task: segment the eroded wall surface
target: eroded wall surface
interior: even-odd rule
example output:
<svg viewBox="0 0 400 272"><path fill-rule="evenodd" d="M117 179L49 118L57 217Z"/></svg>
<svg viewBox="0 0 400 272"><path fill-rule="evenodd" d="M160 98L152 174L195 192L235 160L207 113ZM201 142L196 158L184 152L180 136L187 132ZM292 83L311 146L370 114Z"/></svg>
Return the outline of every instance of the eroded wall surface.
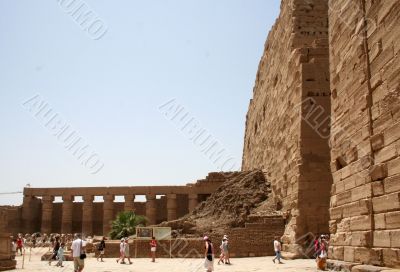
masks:
<svg viewBox="0 0 400 272"><path fill-rule="evenodd" d="M353 262L359 262L377 265L394 266L400 265L400 119L400 59L399 55L400 41L400 2L396 0L363 0L359 1L331 0L329 9L330 29L330 61L332 100L332 127L331 144L332 170L334 183L332 188L330 229L332 234L330 253L331 258Z"/></svg>
<svg viewBox="0 0 400 272"><path fill-rule="evenodd" d="M250 103L246 121L242 170L262 169L272 186L277 208L282 208L287 216L287 224L283 238L285 251L299 252L307 246L313 235L328 232L330 186L332 181L329 167L330 159L328 143L330 106L328 32L328 0L283 0L281 6L281 12L267 39L264 52L259 65L252 99Z"/></svg>

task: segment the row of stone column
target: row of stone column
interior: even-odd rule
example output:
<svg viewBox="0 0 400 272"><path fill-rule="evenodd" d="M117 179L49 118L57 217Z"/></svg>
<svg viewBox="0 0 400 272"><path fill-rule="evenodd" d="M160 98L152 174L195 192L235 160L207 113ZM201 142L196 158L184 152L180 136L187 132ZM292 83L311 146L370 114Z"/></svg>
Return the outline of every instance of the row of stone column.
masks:
<svg viewBox="0 0 400 272"><path fill-rule="evenodd" d="M93 234L93 207L94 195L83 195L82 220L82 233L89 235ZM54 196L42 196L42 216L41 233L52 233L52 220ZM61 228L61 233L72 233L72 213L74 196L70 195L63 196ZM103 195L104 202L103 207L103 234L108 234L111 229L111 223L114 219L114 195ZM146 197L146 216L148 220L148 224L152 225L156 224L156 217L157 213L156 204L156 194L148 194ZM167 220L169 221L177 219L177 194L167 194ZM124 195L125 202L124 211L135 211L134 203L135 195ZM189 202L189 213L198 205L198 198L197 194L188 194Z"/></svg>

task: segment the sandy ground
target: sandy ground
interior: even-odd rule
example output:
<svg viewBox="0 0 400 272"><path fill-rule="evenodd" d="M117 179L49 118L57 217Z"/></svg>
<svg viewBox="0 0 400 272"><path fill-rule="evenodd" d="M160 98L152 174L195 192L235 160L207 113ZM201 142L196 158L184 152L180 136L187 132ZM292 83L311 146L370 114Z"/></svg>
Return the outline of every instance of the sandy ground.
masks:
<svg viewBox="0 0 400 272"><path fill-rule="evenodd" d="M204 272L203 264L203 260L199 259L184 259L180 258L174 259L157 259L155 263L150 262L150 259L132 259L133 265L124 264L117 264L115 259L104 259L105 262L99 262L94 258L90 256L85 261L85 272L133 272L158 272L162 271L171 272ZM259 271L285 271L290 272L317 271L314 260L283 260L284 264L274 264L271 257L259 257L257 258L240 258L231 260L232 265L214 265L214 271L246 272ZM17 271L27 271L31 272L54 271L60 272L73 271L73 266L72 262L64 262L64 268L55 267L55 261L50 267L47 262L40 261L40 253L32 254L30 262L27 255L24 263L24 269L22 269L22 257L17 256Z"/></svg>

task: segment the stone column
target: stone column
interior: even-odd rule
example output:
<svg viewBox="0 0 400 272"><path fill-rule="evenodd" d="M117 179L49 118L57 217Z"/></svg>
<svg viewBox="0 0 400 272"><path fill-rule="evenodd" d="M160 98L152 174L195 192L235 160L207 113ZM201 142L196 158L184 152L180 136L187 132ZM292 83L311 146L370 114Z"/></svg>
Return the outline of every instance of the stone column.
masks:
<svg viewBox="0 0 400 272"><path fill-rule="evenodd" d="M156 195L154 194L147 194L146 197L146 216L148 220L148 225L155 225L156 223Z"/></svg>
<svg viewBox="0 0 400 272"><path fill-rule="evenodd" d="M198 195L196 194L189 194L188 197L189 201L188 206L189 212L191 212L197 207L198 203Z"/></svg>
<svg viewBox="0 0 400 272"><path fill-rule="evenodd" d="M42 216L41 233L43 233L50 234L52 231L52 222L53 206L54 196L43 196L42 199Z"/></svg>
<svg viewBox="0 0 400 272"><path fill-rule="evenodd" d="M177 218L177 198L176 194L168 194L167 197L167 220L169 221L176 220Z"/></svg>
<svg viewBox="0 0 400 272"><path fill-rule="evenodd" d="M84 195L83 197L82 216L82 231L83 235L88 236L94 235L93 234L93 206L94 196L92 195Z"/></svg>
<svg viewBox="0 0 400 272"><path fill-rule="evenodd" d="M33 201L34 197L32 196L24 196L23 200L22 211L22 232L25 233L32 233L38 231L38 229L34 229L34 214L33 210L34 206L33 205Z"/></svg>
<svg viewBox="0 0 400 272"><path fill-rule="evenodd" d="M111 231L111 224L114 219L114 195L106 195L104 196L103 197L104 201L103 212L104 210L103 221L103 235L108 236L110 231Z"/></svg>
<svg viewBox="0 0 400 272"><path fill-rule="evenodd" d="M135 195L126 195L124 196L125 200L124 210L127 211L133 211L134 213L135 209L134 205Z"/></svg>
<svg viewBox="0 0 400 272"><path fill-rule="evenodd" d="M62 208L62 218L61 233L65 234L69 234L72 233L72 217L73 201L74 197L70 195L65 195L63 196L62 197L63 201Z"/></svg>

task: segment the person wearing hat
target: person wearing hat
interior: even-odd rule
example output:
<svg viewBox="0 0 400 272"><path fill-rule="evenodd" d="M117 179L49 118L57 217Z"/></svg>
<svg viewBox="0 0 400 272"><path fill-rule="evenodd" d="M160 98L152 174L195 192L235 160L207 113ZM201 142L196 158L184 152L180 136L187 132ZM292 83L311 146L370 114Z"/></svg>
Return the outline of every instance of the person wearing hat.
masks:
<svg viewBox="0 0 400 272"><path fill-rule="evenodd" d="M328 245L324 235L321 235L320 252L318 256L317 257L317 268L320 270L325 270L326 268L327 250Z"/></svg>
<svg viewBox="0 0 400 272"><path fill-rule="evenodd" d="M129 264L133 264L132 263L130 259L130 253L129 242L129 238L127 237L125 237L125 240L124 255L126 259L127 257Z"/></svg>
<svg viewBox="0 0 400 272"><path fill-rule="evenodd" d="M116 260L117 263L125 264L125 239L123 238L121 239L120 248L120 255L119 259Z"/></svg>
<svg viewBox="0 0 400 272"><path fill-rule="evenodd" d="M223 241L222 245L225 258L225 264L232 264L230 263L229 250L229 240L227 235L224 235L224 240L226 241Z"/></svg>
<svg viewBox="0 0 400 272"><path fill-rule="evenodd" d="M213 245L211 241L208 236L204 236L203 240L205 241L205 261L204 266L207 272L215 271L214 270L214 250Z"/></svg>
<svg viewBox="0 0 400 272"><path fill-rule="evenodd" d="M220 258L218 262L219 265L221 261L226 264L230 264L229 255L228 240L228 236L226 235L224 235L220 246L221 251Z"/></svg>

